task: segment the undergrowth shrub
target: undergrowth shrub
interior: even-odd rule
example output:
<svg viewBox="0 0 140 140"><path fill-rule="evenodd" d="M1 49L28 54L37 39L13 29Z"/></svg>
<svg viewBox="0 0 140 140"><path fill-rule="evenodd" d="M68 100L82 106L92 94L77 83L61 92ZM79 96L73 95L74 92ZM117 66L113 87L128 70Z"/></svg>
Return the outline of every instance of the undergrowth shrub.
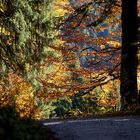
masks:
<svg viewBox="0 0 140 140"><path fill-rule="evenodd" d="M55 134L47 127L46 126L42 126L42 124L36 121L34 121L30 119L21 119L20 117L14 108L2 107L4 108L0 108L0 140L57 140L57 138Z"/></svg>

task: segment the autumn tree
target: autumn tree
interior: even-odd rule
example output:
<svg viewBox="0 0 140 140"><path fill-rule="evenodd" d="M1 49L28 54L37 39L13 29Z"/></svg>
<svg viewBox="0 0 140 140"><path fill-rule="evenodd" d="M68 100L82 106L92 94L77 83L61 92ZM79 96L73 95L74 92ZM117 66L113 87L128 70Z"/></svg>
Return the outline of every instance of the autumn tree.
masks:
<svg viewBox="0 0 140 140"><path fill-rule="evenodd" d="M75 17L73 18L77 18L77 24L74 24L74 29L83 25L84 26L83 24L85 17L90 15L89 12L91 9L91 12L94 16L94 12L98 15L97 19L95 15L93 19L91 18L90 17L90 21L86 19L88 21L87 23L87 27L93 26L94 28L98 26L113 13L112 10L114 6L117 6L122 8L122 38L121 59L120 80L120 85L121 105L121 109L128 109L130 106L137 105L138 101L138 97L137 70L138 60L137 56L138 50L138 43L137 45L138 39L137 40L138 34L138 14L137 5L138 1L137 0L133 1L128 1L122 0L122 4L120 4L120 1L106 1L108 0L104 1L101 0L92 2L93 1L84 1L84 2L79 0L78 2L81 4L77 5L79 4L74 5L75 9L75 13L70 18ZM101 6L104 9L102 13L102 9L100 13L101 14L97 14L99 12L99 8L96 12L96 2L100 9ZM79 34L78 38L74 38L73 41L82 39L82 37L79 37ZM91 8L93 4L93 9L92 11ZM100 42L100 39L98 39L98 42ZM87 39L83 38L84 40L85 41ZM95 40L93 43L96 44ZM75 2L74 0L73 3Z"/></svg>
<svg viewBox="0 0 140 140"><path fill-rule="evenodd" d="M66 59L67 57L67 64L72 63L74 68L69 67L69 70L75 75L75 79L81 76L81 83L73 84L73 90L80 91L81 96L86 94L91 91L96 87L104 84L111 80L115 79L119 77L119 69L120 61L119 57L120 51L120 44L118 39L114 39L120 36L120 30L119 26L120 22L120 18L118 16L120 13L120 9L115 5L115 1L107 2L109 1L97 1L93 2L90 0L84 1L77 0L76 6L72 1L73 11L65 21L65 23L61 28L61 37L67 44L66 48L65 46L66 53L63 54ZM80 64L80 67L75 67L76 62ZM74 56L75 60L71 58L72 52ZM112 13L117 9L118 13ZM81 93L82 90L82 95Z"/></svg>
<svg viewBox="0 0 140 140"><path fill-rule="evenodd" d="M22 0L3 0L0 4L0 46L1 44L0 53L0 67L2 68L2 72L9 72L11 69L18 72L14 75L17 77L17 73L24 74L26 88L32 86L37 97L40 98L36 103L42 102L42 105L47 102L53 99L57 100L60 97L67 95L73 96L76 95L81 97L92 92L96 87L100 87L101 91L105 92L106 89L107 93L113 87L104 84L112 83L112 80L121 79L121 101L122 109L127 108L131 104L137 104L137 70L137 35L137 2L128 2L122 1L122 29L121 26L121 21L120 17L121 13L121 4L120 0L70 0L46 0L38 1L32 0L28 1ZM12 90L13 85L18 85L11 82L11 87L8 93ZM121 28L122 30L122 52L121 49ZM18 100L16 104L20 104L21 100ZM13 91L18 91L18 87ZM131 4L133 4L133 8L131 9ZM121 66L121 75L120 72L120 64ZM122 57L120 57L121 51L122 53ZM13 78L12 73L10 78ZM21 94L22 88L20 88ZM28 82L33 84L28 84Z"/></svg>

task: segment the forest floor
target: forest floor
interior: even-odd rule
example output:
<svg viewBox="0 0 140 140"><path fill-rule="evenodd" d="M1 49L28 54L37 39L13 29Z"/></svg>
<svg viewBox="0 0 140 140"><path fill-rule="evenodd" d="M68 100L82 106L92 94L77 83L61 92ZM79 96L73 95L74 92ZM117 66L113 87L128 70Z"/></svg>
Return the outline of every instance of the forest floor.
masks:
<svg viewBox="0 0 140 140"><path fill-rule="evenodd" d="M48 126L56 133L58 138L61 140L140 140L140 116L129 115L127 116L113 116L95 117L71 119L53 120L48 120L43 121L43 125Z"/></svg>

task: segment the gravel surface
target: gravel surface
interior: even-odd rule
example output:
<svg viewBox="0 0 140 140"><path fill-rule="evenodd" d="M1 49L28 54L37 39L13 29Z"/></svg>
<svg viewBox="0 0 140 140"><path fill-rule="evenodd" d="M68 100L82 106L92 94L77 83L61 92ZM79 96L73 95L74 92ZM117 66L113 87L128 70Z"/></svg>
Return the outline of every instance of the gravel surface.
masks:
<svg viewBox="0 0 140 140"><path fill-rule="evenodd" d="M97 118L91 119L93 118L88 119L84 118L86 119L68 120L45 121L44 120L43 125L49 126L54 132L56 132L60 140L140 140L140 117L132 117L128 116L130 117L113 117Z"/></svg>

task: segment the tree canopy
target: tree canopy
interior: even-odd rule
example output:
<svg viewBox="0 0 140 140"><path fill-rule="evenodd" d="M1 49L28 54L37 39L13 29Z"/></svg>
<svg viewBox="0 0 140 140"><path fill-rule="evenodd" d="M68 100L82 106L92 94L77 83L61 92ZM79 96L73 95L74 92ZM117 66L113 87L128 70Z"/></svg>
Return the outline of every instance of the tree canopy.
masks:
<svg viewBox="0 0 140 140"><path fill-rule="evenodd" d="M121 101L122 108L128 109L130 104L132 105L137 104L138 100L137 77L137 61L138 43L137 35L138 28L137 13L137 1L132 2L133 6L133 14L124 7L128 4L130 9L132 4L118 0L55 0L2 0L0 3L0 72L0 106L14 106L21 117L31 117L36 119L45 117L69 115L100 112L112 110L119 110Z"/></svg>

